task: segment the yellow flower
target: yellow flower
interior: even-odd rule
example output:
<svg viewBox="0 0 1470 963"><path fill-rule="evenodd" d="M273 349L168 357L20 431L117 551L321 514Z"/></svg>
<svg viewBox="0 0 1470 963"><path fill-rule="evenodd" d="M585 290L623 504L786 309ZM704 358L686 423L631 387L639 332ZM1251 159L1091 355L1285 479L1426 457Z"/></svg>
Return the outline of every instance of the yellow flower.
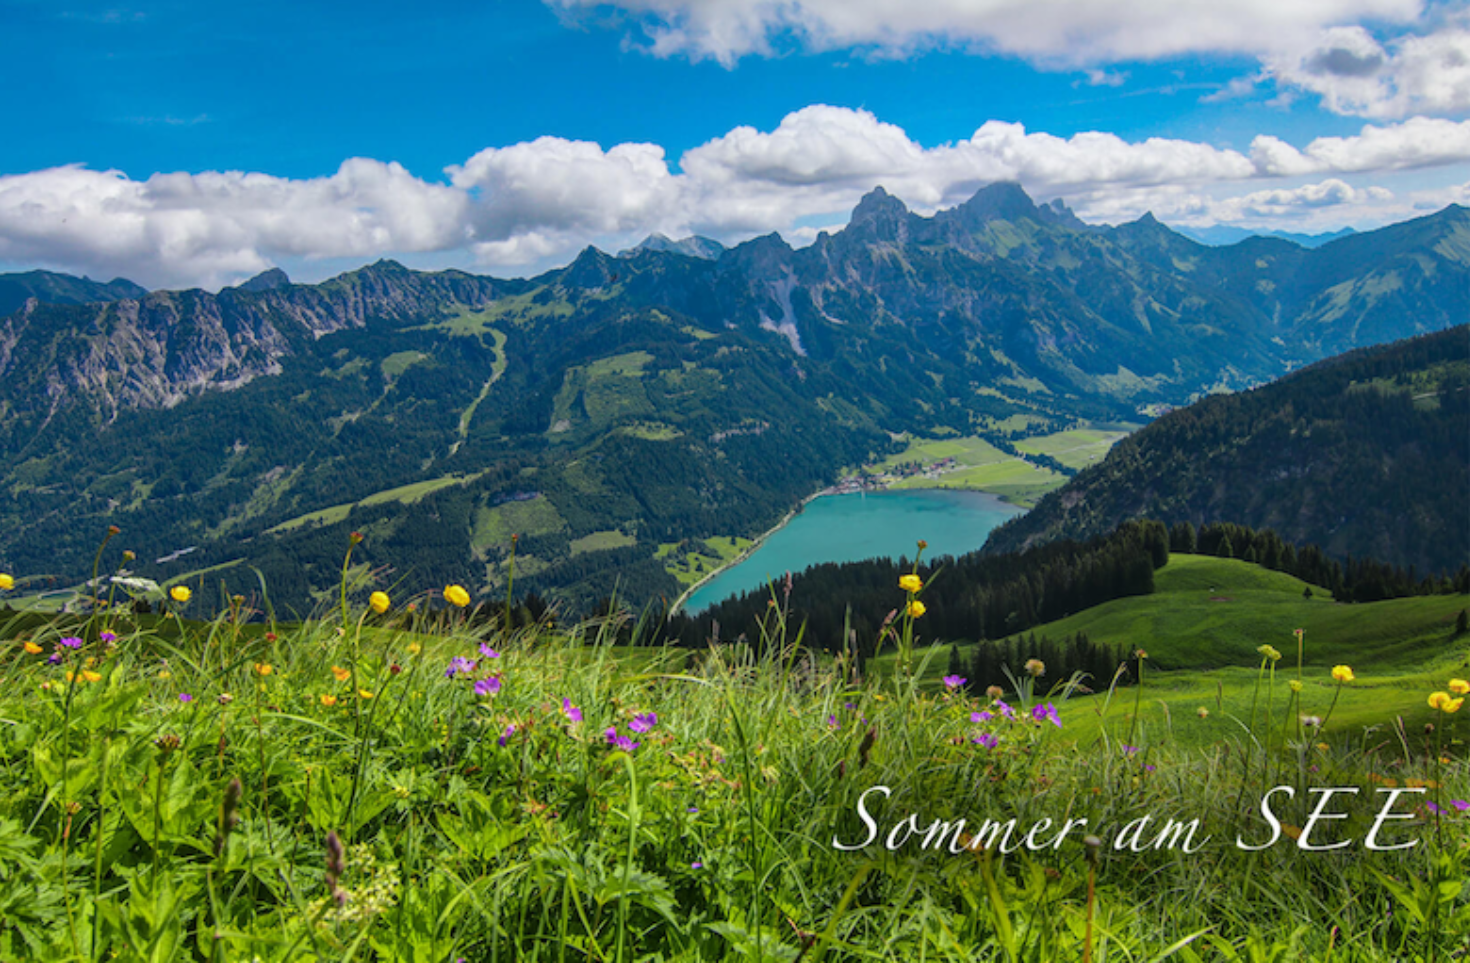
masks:
<svg viewBox="0 0 1470 963"><path fill-rule="evenodd" d="M324 694L320 696L320 703L325 707L331 707L336 705L338 701L336 695Z"/></svg>
<svg viewBox="0 0 1470 963"><path fill-rule="evenodd" d="M86 669L81 672L82 679L88 682L97 682L102 678L101 674L94 670Z"/></svg>
<svg viewBox="0 0 1470 963"><path fill-rule="evenodd" d="M416 656L421 652L422 648L421 644L418 641L408 643L407 650L410 656Z"/></svg>
<svg viewBox="0 0 1470 963"><path fill-rule="evenodd" d="M337 681L342 682L347 680L351 674L350 670L336 665L331 666L332 673Z"/></svg>
<svg viewBox="0 0 1470 963"><path fill-rule="evenodd" d="M922 601L914 600L908 603L907 610L907 614L914 618L922 617L926 611L926 607Z"/></svg>
<svg viewBox="0 0 1470 963"><path fill-rule="evenodd" d="M1453 713L1458 711L1464 701L1464 697L1458 697L1446 701L1441 707L1444 712L1449 713Z"/></svg>
<svg viewBox="0 0 1470 963"><path fill-rule="evenodd" d="M269 663L255 663L254 668L257 673L262 676L270 676L273 672L273 666Z"/></svg>
<svg viewBox="0 0 1470 963"><path fill-rule="evenodd" d="M374 693L365 689L359 689L358 692L359 697L365 700L371 699L374 697Z"/></svg>
<svg viewBox="0 0 1470 963"><path fill-rule="evenodd" d="M1258 647L1257 651L1266 658L1272 661L1279 661L1282 657L1280 651L1267 643Z"/></svg>
<svg viewBox="0 0 1470 963"><path fill-rule="evenodd" d="M181 585L176 585L169 590L170 597L176 602L182 604L186 603L190 600L192 593L188 587Z"/></svg>
<svg viewBox="0 0 1470 963"><path fill-rule="evenodd" d="M384 614L391 607L391 601L387 593L380 591L375 591L370 595L369 604L373 611L379 614Z"/></svg>
<svg viewBox="0 0 1470 963"><path fill-rule="evenodd" d="M907 574L900 577L899 582L899 587L907 592L916 593L922 589L923 585L920 577L914 574Z"/></svg>
<svg viewBox="0 0 1470 963"><path fill-rule="evenodd" d="M9 573L0 573L0 590L9 591L14 588L14 579Z"/></svg>
<svg viewBox="0 0 1470 963"><path fill-rule="evenodd" d="M157 676L159 679L166 680L171 678L171 672L167 669L162 669L158 672Z"/></svg>
<svg viewBox="0 0 1470 963"><path fill-rule="evenodd" d="M1456 695L1465 695L1470 692L1470 683L1462 679L1455 678L1450 680L1448 684L1448 688L1450 692Z"/></svg>
<svg viewBox="0 0 1470 963"><path fill-rule="evenodd" d="M1450 702L1450 697L1448 693L1441 691L1436 691L1429 696L1427 701L1430 709L1442 709L1446 703Z"/></svg>
<svg viewBox="0 0 1470 963"><path fill-rule="evenodd" d="M1289 680L1289 686L1292 692L1299 693L1303 690L1303 685L1301 681L1295 679Z"/></svg>
<svg viewBox="0 0 1470 963"><path fill-rule="evenodd" d="M30 654L39 654L44 651L43 647L32 641L26 641L24 644L25 651Z"/></svg>
<svg viewBox="0 0 1470 963"><path fill-rule="evenodd" d="M1208 717L1210 711L1205 707L1201 706L1197 708L1197 714L1199 718L1203 719Z"/></svg>
<svg viewBox="0 0 1470 963"><path fill-rule="evenodd" d="M1341 683L1352 682L1355 678L1353 671L1348 665L1338 665L1333 668L1331 674L1333 679Z"/></svg>
<svg viewBox="0 0 1470 963"><path fill-rule="evenodd" d="M452 584L445 588L443 593L445 600L458 607L464 607L468 605L470 601L470 596L463 586L456 584Z"/></svg>

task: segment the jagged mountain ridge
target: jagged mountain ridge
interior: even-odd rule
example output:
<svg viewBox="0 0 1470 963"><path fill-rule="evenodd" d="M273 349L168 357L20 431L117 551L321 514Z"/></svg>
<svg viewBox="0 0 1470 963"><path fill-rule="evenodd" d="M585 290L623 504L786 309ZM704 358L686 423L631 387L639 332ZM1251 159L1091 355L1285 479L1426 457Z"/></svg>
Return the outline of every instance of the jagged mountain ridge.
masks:
<svg viewBox="0 0 1470 963"><path fill-rule="evenodd" d="M888 431L991 431L1014 415L1058 427L1078 417L1123 417L1150 403L1179 404L1206 390L1261 382L1295 365L1379 336L1429 330L1465 315L1467 224L1461 208L1307 251L1284 242L1251 241L1225 249L1196 245L1148 218L1112 229L1083 224L1061 205L1036 206L1016 185L991 185L960 207L921 218L880 188L861 201L848 227L797 251L773 234L703 259L646 248L619 259L589 247L568 266L531 279L504 281L457 272L421 273L385 261L317 285L293 285L284 276L219 292L159 292L102 306L31 306L0 321L0 474L13 499L0 556L12 569L84 570L93 545L87 523L122 519L156 558L198 544L192 562L220 564L243 557L273 574L315 587L335 577L328 561L342 525L377 526L392 563L489 588L501 577L497 544L524 504L544 505L516 584L586 596L611 589L615 572L639 580L633 600L675 590L659 562L691 537L753 533L838 469L882 448Z"/></svg>

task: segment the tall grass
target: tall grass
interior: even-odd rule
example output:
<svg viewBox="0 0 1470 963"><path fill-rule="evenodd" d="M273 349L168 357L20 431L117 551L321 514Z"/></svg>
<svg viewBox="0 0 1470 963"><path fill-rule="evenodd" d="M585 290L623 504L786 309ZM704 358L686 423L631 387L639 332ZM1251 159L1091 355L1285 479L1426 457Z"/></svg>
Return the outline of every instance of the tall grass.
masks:
<svg viewBox="0 0 1470 963"><path fill-rule="evenodd" d="M1441 713L1436 730L1324 728L1297 740L1296 700L1274 698L1274 674L1262 675L1262 713L1205 749L1150 738L1111 690L1084 698L1029 673L998 701L922 684L923 664L874 682L808 652L777 598L763 644L698 650L614 647L617 624L471 628L462 617L436 622L375 615L343 588L328 619L266 631L239 602L208 623L107 614L10 619L0 630L0 958L64 960L1001 960L1449 960L1470 951L1466 821L1453 801L1470 797L1452 714ZM1414 848L1368 852L1362 845L1388 788L1433 790L1401 798L1380 839ZM1275 845L1248 852L1272 835L1259 807L1277 767L1289 767L1295 798L1272 797L1282 831ZM985 838L978 823L989 818L1034 833L1030 848ZM1303 835L1323 787L1355 788L1330 798L1333 813ZM1071 719L1097 715L1086 739L1072 738ZM1300 842L1356 841L1343 849L1305 852ZM897 633L909 655L917 616Z"/></svg>

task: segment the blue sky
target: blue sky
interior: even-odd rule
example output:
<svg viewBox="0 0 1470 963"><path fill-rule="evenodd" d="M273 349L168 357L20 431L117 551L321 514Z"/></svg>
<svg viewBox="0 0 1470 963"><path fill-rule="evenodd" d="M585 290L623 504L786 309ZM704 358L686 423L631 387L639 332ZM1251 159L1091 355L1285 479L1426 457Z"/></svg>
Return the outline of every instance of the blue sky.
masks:
<svg viewBox="0 0 1470 963"><path fill-rule="evenodd" d="M502 2L202 5L175 1L104 4L0 0L0 89L7 91L7 136L0 140L0 269L44 267L163 286L221 286L277 264L307 281L386 255L414 264L514 276L564 262L589 242L613 251L652 231L707 234L731 242L777 229L795 245L842 224L860 195L880 183L922 214L954 204L991 179L1018 179L1038 200L1063 199L1087 220L1117 223L1151 210L1165 222L1201 227L1219 223L1311 232L1386 224L1470 198L1470 19L1463 4L1423 4L1413 0L964 0L506 0Z"/></svg>

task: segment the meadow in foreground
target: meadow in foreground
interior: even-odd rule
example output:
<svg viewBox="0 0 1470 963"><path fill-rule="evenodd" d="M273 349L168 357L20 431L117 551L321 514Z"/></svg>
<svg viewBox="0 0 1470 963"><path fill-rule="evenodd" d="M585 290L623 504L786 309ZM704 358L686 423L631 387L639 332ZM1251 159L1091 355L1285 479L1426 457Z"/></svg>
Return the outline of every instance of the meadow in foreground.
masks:
<svg viewBox="0 0 1470 963"><path fill-rule="evenodd" d="M0 958L66 960L1085 960L1450 960L1470 952L1469 777L1454 733L1465 682L1447 677L1417 700L1433 713L1429 725L1343 725L1333 711L1359 681L1345 664L1301 678L1291 626L1261 643L1251 703L1212 745L1151 742L1140 720L1150 686L1049 679L1043 665L1017 666L1007 686L976 698L956 678L930 683L912 645L922 622L922 583L895 585L894 669L882 678L856 679L851 667L806 653L776 603L762 647L616 648L614 623L506 628L469 619L471 598L456 585L406 603L344 586L339 609L305 625L250 624L243 599L208 623L101 608L93 616L11 616L0 628Z"/></svg>

